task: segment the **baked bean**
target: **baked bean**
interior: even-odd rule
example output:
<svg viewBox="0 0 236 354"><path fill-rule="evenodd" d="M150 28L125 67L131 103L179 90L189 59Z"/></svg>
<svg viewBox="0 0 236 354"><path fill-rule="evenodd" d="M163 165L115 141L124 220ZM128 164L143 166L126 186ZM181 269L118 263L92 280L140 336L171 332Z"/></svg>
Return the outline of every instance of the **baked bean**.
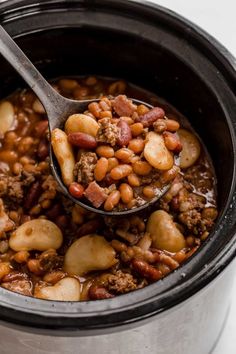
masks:
<svg viewBox="0 0 236 354"><path fill-rule="evenodd" d="M164 132L163 134L165 145L166 146L168 150L173 151L177 153L179 153L182 149L182 145L177 135L170 132Z"/></svg>
<svg viewBox="0 0 236 354"><path fill-rule="evenodd" d="M111 104L107 102L109 101L109 102L111 101L107 100L101 99L99 103L100 108L105 112L109 112L112 113L110 112L111 108Z"/></svg>
<svg viewBox="0 0 236 354"><path fill-rule="evenodd" d="M149 186L145 186L142 191L143 195L148 198L151 199L155 196L155 192L153 188L154 187Z"/></svg>
<svg viewBox="0 0 236 354"><path fill-rule="evenodd" d="M176 132L180 127L180 125L177 121L170 119L166 119L168 120L165 120L166 127L168 131L172 132Z"/></svg>
<svg viewBox="0 0 236 354"><path fill-rule="evenodd" d="M77 198L81 198L83 195L84 191L84 187L80 184L76 182L74 182L69 185L69 192L73 197Z"/></svg>
<svg viewBox="0 0 236 354"><path fill-rule="evenodd" d="M99 115L99 119L106 118L110 118L111 120L112 116L112 112L110 111L101 111Z"/></svg>
<svg viewBox="0 0 236 354"><path fill-rule="evenodd" d="M10 150L3 150L1 151L0 152L0 161L2 161L10 164L13 163L17 162L18 160L18 156L17 152Z"/></svg>
<svg viewBox="0 0 236 354"><path fill-rule="evenodd" d="M42 268L41 268L39 260L35 259L31 259L27 262L27 266L29 270L29 271L37 275L41 275L43 272Z"/></svg>
<svg viewBox="0 0 236 354"><path fill-rule="evenodd" d="M134 123L134 122L132 118L130 117L121 117L120 119L124 121L129 125L135 124Z"/></svg>
<svg viewBox="0 0 236 354"><path fill-rule="evenodd" d="M123 162L129 162L130 159L133 155L133 151L128 148L122 148L118 150L115 153L115 157Z"/></svg>
<svg viewBox="0 0 236 354"><path fill-rule="evenodd" d="M151 172L152 168L152 167L148 162L144 161L138 161L133 164L133 170L137 175L141 175L143 176L147 175Z"/></svg>
<svg viewBox="0 0 236 354"><path fill-rule="evenodd" d="M130 185L126 183L122 183L119 188L121 199L123 203L128 204L133 198L133 190L130 186Z"/></svg>
<svg viewBox="0 0 236 354"><path fill-rule="evenodd" d="M137 112L139 116L143 115L149 111L149 108L142 104L140 105L138 105L137 108Z"/></svg>
<svg viewBox="0 0 236 354"><path fill-rule="evenodd" d="M106 159L111 158L114 156L114 150L111 146L105 145L99 145L101 146L97 147L96 152L98 156L108 158Z"/></svg>
<svg viewBox="0 0 236 354"><path fill-rule="evenodd" d="M23 168L22 164L18 162L15 162L13 166L12 170L15 175L18 175L22 172Z"/></svg>
<svg viewBox="0 0 236 354"><path fill-rule="evenodd" d="M94 176L97 181L102 181L106 175L106 174L108 170L108 161L105 157L101 157L98 161L95 167L94 172Z"/></svg>
<svg viewBox="0 0 236 354"><path fill-rule="evenodd" d="M104 205L104 210L108 211L112 211L113 210L115 206L117 206L120 200L120 198L121 196L119 191L115 190L113 191L112 191L110 195L107 198Z"/></svg>
<svg viewBox="0 0 236 354"><path fill-rule="evenodd" d="M34 139L31 137L26 137L21 139L18 145L18 151L22 154L23 154L29 151L29 150L32 146L34 143Z"/></svg>
<svg viewBox="0 0 236 354"><path fill-rule="evenodd" d="M129 176L128 174L128 178L127 176L129 184L134 187L139 187L141 183L139 178L136 174L132 173Z"/></svg>
<svg viewBox="0 0 236 354"><path fill-rule="evenodd" d="M115 167L119 165L119 163L116 157L110 157L112 158L108 158L108 172L109 172Z"/></svg>
<svg viewBox="0 0 236 354"><path fill-rule="evenodd" d="M144 140L142 139L132 139L129 143L128 148L134 152L134 153L139 154L143 151L145 144Z"/></svg>
<svg viewBox="0 0 236 354"><path fill-rule="evenodd" d="M136 206L137 202L137 199L134 198L127 204L127 208L130 209L131 209Z"/></svg>
<svg viewBox="0 0 236 354"><path fill-rule="evenodd" d="M131 173L132 173L132 167L130 165L124 164L122 164L115 167L110 171L111 177L115 180L119 180L126 177Z"/></svg>
<svg viewBox="0 0 236 354"><path fill-rule="evenodd" d="M14 260L18 263L26 263L30 255L31 254L27 251L21 251L17 252L14 256Z"/></svg>
<svg viewBox="0 0 236 354"><path fill-rule="evenodd" d="M89 104L88 107L89 110L96 118L100 118L100 115L101 109L98 103L97 102L93 102Z"/></svg>
<svg viewBox="0 0 236 354"><path fill-rule="evenodd" d="M161 178L160 178L162 183L164 183L164 184L169 182L175 178L178 174L180 172L180 168L178 166L174 165L171 169L166 171L161 174Z"/></svg>
<svg viewBox="0 0 236 354"><path fill-rule="evenodd" d="M126 83L124 81L120 80L118 81L117 81L111 84L108 89L108 94L115 96L119 94L124 93L124 92L126 88Z"/></svg>
<svg viewBox="0 0 236 354"><path fill-rule="evenodd" d="M76 80L70 79L61 79L59 82L59 87L64 91L71 91L75 89L77 86L78 88L78 82Z"/></svg>
<svg viewBox="0 0 236 354"><path fill-rule="evenodd" d="M130 126L131 132L133 137L136 137L140 135L143 131L143 127L142 123L138 123L140 122L136 123L135 123Z"/></svg>

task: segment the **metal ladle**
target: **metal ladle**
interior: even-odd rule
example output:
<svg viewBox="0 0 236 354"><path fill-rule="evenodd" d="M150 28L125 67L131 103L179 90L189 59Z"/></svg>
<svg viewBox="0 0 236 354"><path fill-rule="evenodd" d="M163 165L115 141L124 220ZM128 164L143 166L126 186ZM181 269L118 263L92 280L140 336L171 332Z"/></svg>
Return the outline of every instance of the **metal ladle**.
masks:
<svg viewBox="0 0 236 354"><path fill-rule="evenodd" d="M87 108L89 103L99 101L99 99L85 100L71 100L60 95L44 78L15 42L4 29L1 25L0 27L0 52L5 58L26 82L38 97L45 109L48 119L50 136L53 129L62 127L65 121L71 114L84 112ZM50 161L52 172L64 195L75 203L93 212L104 215L120 216L135 213L150 206L156 202L169 188L170 184L166 185L161 189L159 194L150 201L136 208L130 209L131 210L109 212L95 208L75 198L71 195L61 179L60 169L50 143ZM136 99L131 100L136 104L144 104L150 108L154 107Z"/></svg>

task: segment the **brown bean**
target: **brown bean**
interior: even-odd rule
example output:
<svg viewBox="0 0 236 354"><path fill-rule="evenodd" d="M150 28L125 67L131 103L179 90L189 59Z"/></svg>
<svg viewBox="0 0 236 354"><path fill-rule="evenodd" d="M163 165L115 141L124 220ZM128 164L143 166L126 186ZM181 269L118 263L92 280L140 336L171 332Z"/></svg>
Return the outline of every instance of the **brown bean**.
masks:
<svg viewBox="0 0 236 354"><path fill-rule="evenodd" d="M156 121L156 123L155 121L153 125L154 129L155 132L160 134L167 130L166 120L164 119L160 119Z"/></svg>
<svg viewBox="0 0 236 354"><path fill-rule="evenodd" d="M142 123L138 122L139 123L135 123L130 126L131 132L133 137L136 137L140 135L143 131L143 127Z"/></svg>
<svg viewBox="0 0 236 354"><path fill-rule="evenodd" d="M166 119L168 120L165 120L166 127L168 131L172 132L176 132L180 127L180 125L177 121L170 119Z"/></svg>
<svg viewBox="0 0 236 354"><path fill-rule="evenodd" d="M145 143L143 139L132 139L129 143L128 148L131 150L136 154L140 154L143 150L145 145Z"/></svg>
<svg viewBox="0 0 236 354"><path fill-rule="evenodd" d="M122 164L115 167L110 171L111 177L111 178L115 180L119 180L126 177L131 173L132 173L132 167L130 165L124 164Z"/></svg>
<svg viewBox="0 0 236 354"><path fill-rule="evenodd" d="M155 121L159 119L163 119L165 115L165 113L163 109L159 107L154 107L154 108L150 110L146 113L138 118L137 121L141 122L142 123L144 127L148 127L152 125Z"/></svg>
<svg viewBox="0 0 236 354"><path fill-rule="evenodd" d="M118 150L115 153L115 157L123 162L129 163L130 159L133 155L133 151L127 148L122 148Z"/></svg>
<svg viewBox="0 0 236 354"><path fill-rule="evenodd" d="M100 116L101 109L98 103L97 102L93 102L88 105L88 110L97 118L101 117Z"/></svg>
<svg viewBox="0 0 236 354"><path fill-rule="evenodd" d="M105 145L99 145L101 146L97 147L96 152L98 156L108 158L112 158L114 155L114 150L111 146Z"/></svg>
<svg viewBox="0 0 236 354"><path fill-rule="evenodd" d="M17 152L10 150L4 150L0 151L0 161L2 161L8 163L13 163L18 161L18 156Z"/></svg>
<svg viewBox="0 0 236 354"><path fill-rule="evenodd" d="M177 135L170 132L164 132L163 135L164 140L166 148L171 151L175 151L173 152L177 153L181 152L182 148L182 144L181 144L180 140Z"/></svg>
<svg viewBox="0 0 236 354"><path fill-rule="evenodd" d="M118 206L118 204L120 200L120 192L117 190L115 190L111 192L107 198L104 204L104 210L108 211L112 211L117 204Z"/></svg>
<svg viewBox="0 0 236 354"><path fill-rule="evenodd" d="M21 264L22 263L26 263L30 255L31 254L27 251L21 251L17 252L14 256L14 259L16 262Z"/></svg>
<svg viewBox="0 0 236 354"><path fill-rule="evenodd" d="M153 188L154 187L149 186L145 186L142 191L142 192L145 197L150 198L148 199L154 198L155 194L155 192Z"/></svg>
<svg viewBox="0 0 236 354"><path fill-rule="evenodd" d="M32 146L34 144L34 140L33 138L28 136L28 137L21 138L20 142L19 143L17 148L20 153L23 154L29 151L29 150Z"/></svg>
<svg viewBox="0 0 236 354"><path fill-rule="evenodd" d="M130 185L126 183L122 183L119 188L119 189L121 195L121 199L123 203L128 204L133 198L133 190Z"/></svg>
<svg viewBox="0 0 236 354"><path fill-rule="evenodd" d="M29 270L29 271L37 275L41 275L43 272L43 270L40 265L39 260L35 259L31 259L27 262L27 266Z"/></svg>
<svg viewBox="0 0 236 354"><path fill-rule="evenodd" d="M76 133L72 133L68 134L68 142L74 146L87 149L93 149L97 147L97 143L95 138L92 136L85 133L77 132Z"/></svg>
<svg viewBox="0 0 236 354"><path fill-rule="evenodd" d="M109 172L115 167L119 165L119 163L116 157L110 157L112 158L108 158L108 172Z"/></svg>
<svg viewBox="0 0 236 354"><path fill-rule="evenodd" d="M143 175L141 176L147 175L151 172L152 168L152 167L148 162L144 161L138 161L133 164L133 171L138 175Z"/></svg>
<svg viewBox="0 0 236 354"><path fill-rule="evenodd" d="M106 175L106 174L108 170L108 161L105 157L101 157L97 162L94 171L94 176L97 181L102 181Z"/></svg>
<svg viewBox="0 0 236 354"><path fill-rule="evenodd" d="M91 285L93 286L90 286L88 293L90 299L93 300L99 300L112 298L115 296L108 292L108 290L104 287L96 285Z"/></svg>
<svg viewBox="0 0 236 354"><path fill-rule="evenodd" d="M119 120L118 124L117 125L120 130L119 135L117 140L117 144L122 147L125 146L127 146L130 140L132 139L132 135L130 127L127 122L123 120Z"/></svg>
<svg viewBox="0 0 236 354"><path fill-rule="evenodd" d="M126 122L129 126L133 124L134 122L134 120L130 117L120 117L120 119Z"/></svg>
<svg viewBox="0 0 236 354"><path fill-rule="evenodd" d="M141 116L147 113L147 111L148 113L150 109L144 105L142 104L140 105L138 105L137 108L137 112L139 116Z"/></svg>
<svg viewBox="0 0 236 354"><path fill-rule="evenodd" d="M180 168L178 166L174 165L170 170L168 170L161 174L160 181L163 183L167 183L171 181L177 176L180 171Z"/></svg>
<svg viewBox="0 0 236 354"><path fill-rule="evenodd" d="M111 120L112 116L112 112L110 111L101 111L99 115L99 119L108 118L110 118Z"/></svg>
<svg viewBox="0 0 236 354"><path fill-rule="evenodd" d="M110 112L111 108L111 104L109 100L102 99L101 101L100 99L99 105L101 109L105 112L106 111L112 113Z"/></svg>
<svg viewBox="0 0 236 354"><path fill-rule="evenodd" d="M127 177L128 179L129 184L134 187L139 187L141 183L139 177L135 174L133 173L131 174Z"/></svg>
<svg viewBox="0 0 236 354"><path fill-rule="evenodd" d="M149 279L153 281L156 281L162 278L162 273L156 268L150 265L146 262L142 260L134 258L131 262L133 269L142 275L144 277Z"/></svg>

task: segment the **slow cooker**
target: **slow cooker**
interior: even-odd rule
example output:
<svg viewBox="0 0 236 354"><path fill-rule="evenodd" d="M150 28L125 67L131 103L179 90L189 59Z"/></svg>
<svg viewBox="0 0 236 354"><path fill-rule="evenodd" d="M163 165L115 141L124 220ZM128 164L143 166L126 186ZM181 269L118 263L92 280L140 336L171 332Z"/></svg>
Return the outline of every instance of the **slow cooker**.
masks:
<svg viewBox="0 0 236 354"><path fill-rule="evenodd" d="M235 168L236 98L236 67L234 59L227 50L201 29L179 16L154 4L139 1L111 0L10 0L0 4L0 22L40 70L48 79L64 76L93 74L111 77L119 77L154 92L168 101L187 117L208 148L215 167L218 181L218 202L220 213L215 227L210 236L198 252L178 269L162 280L143 289L111 299L87 302L61 302L41 300L28 297L0 288L0 312L1 354L16 353L84 353L112 353L205 354L209 353L220 333L227 315L232 284L236 246ZM8 63L0 57L0 97L4 97L24 84Z"/></svg>

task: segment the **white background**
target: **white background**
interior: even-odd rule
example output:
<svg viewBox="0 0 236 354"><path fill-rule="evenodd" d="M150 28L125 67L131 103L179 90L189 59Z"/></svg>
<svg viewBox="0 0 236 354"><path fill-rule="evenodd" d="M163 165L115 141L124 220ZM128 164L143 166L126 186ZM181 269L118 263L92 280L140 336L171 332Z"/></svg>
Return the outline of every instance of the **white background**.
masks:
<svg viewBox="0 0 236 354"><path fill-rule="evenodd" d="M236 57L236 0L157 0L152 0L152 2L161 5L182 15L206 30L218 40ZM232 295L232 302L228 319L222 335L215 348L211 354L236 354L236 281Z"/></svg>

